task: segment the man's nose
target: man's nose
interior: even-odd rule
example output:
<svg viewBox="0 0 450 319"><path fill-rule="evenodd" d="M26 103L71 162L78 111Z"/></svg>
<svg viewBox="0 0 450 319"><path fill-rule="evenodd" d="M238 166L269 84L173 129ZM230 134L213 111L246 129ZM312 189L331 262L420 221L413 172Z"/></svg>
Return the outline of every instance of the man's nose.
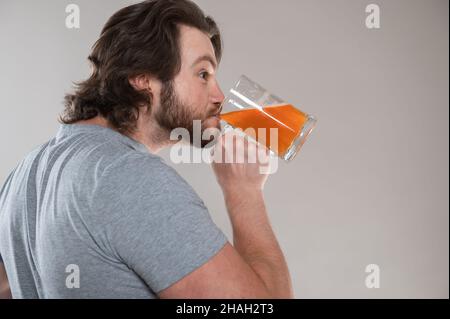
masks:
<svg viewBox="0 0 450 319"><path fill-rule="evenodd" d="M220 87L216 81L216 84L212 95L213 103L219 110L221 113L222 103L224 101L225 97Z"/></svg>

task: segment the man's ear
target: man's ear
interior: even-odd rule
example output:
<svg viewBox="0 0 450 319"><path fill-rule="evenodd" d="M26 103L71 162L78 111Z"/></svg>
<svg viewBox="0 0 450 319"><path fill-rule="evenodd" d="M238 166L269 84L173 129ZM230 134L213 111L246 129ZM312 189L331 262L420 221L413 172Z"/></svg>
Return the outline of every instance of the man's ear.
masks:
<svg viewBox="0 0 450 319"><path fill-rule="evenodd" d="M151 93L152 89L150 83L151 82L149 76L145 74L141 74L133 77L131 77L128 79L130 84L135 90L140 91L142 91L149 90Z"/></svg>

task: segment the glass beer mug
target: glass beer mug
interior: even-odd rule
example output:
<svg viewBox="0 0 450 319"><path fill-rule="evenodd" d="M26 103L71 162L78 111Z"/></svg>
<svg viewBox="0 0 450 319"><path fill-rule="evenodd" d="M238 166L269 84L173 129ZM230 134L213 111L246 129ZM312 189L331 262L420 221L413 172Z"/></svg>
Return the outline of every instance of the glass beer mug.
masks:
<svg viewBox="0 0 450 319"><path fill-rule="evenodd" d="M239 129L252 139L262 144L279 157L287 161L292 160L298 153L300 149L314 128L317 121L315 117L301 111L268 91L244 75L242 75L226 97L222 104L222 112L220 116L223 122L222 131L230 129Z"/></svg>

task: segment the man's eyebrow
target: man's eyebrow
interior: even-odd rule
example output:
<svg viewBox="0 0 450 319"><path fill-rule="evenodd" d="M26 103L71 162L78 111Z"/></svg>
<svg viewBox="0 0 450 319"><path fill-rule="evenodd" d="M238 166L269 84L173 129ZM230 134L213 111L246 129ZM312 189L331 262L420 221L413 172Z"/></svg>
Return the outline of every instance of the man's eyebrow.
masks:
<svg viewBox="0 0 450 319"><path fill-rule="evenodd" d="M200 56L200 57L196 59L192 65L192 67L193 67L197 64L203 61L207 61L211 63L214 69L218 68L214 58L211 56L207 54L207 55Z"/></svg>

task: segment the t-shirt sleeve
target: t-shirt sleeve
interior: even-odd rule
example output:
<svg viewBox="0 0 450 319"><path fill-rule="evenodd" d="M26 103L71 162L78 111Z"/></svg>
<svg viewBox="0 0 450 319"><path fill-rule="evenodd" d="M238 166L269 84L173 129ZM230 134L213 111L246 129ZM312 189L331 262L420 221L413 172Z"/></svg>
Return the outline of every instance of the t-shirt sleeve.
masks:
<svg viewBox="0 0 450 319"><path fill-rule="evenodd" d="M107 226L107 238L112 251L115 255L146 282L146 283L156 294L170 286L204 264L219 252L227 242L227 238L212 220L207 209L202 201L192 188L178 173L164 163L154 161L143 164L144 170L125 169L125 174L118 178L114 173L109 179L108 183L112 189L102 192L102 202L111 208L110 221Z"/></svg>

